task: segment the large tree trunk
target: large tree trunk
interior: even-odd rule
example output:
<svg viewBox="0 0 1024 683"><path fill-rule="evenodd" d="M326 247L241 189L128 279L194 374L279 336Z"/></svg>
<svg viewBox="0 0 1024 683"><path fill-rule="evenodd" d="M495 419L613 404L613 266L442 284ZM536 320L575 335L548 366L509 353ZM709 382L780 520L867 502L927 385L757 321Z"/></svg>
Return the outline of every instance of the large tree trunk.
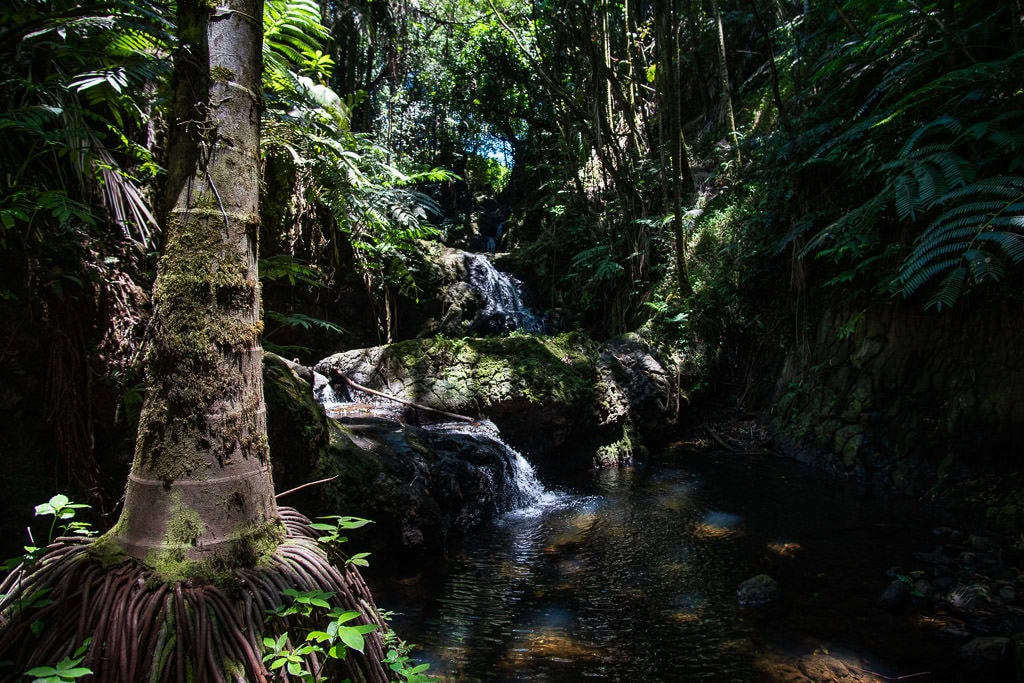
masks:
<svg viewBox="0 0 1024 683"><path fill-rule="evenodd" d="M385 625L360 574L349 563L332 564L307 518L276 505L269 463L262 379L260 296L256 265L257 247L261 84L262 0L178 0L180 47L176 63L165 246L159 267L147 356L147 393L122 515L113 529L98 539L57 539L39 560L25 563L0 582L0 661L10 661L17 672L70 655L84 642L90 643L82 662L97 683L162 680L267 683L280 677L263 664L264 637L291 633L303 666L323 680L387 682L382 635ZM330 594L332 606L357 612L366 637L359 652L342 649L342 659L330 656L328 649L300 648L302 635L327 625L324 613L267 615L290 602L286 589ZM25 595L47 595L28 610Z"/></svg>
<svg viewBox="0 0 1024 683"><path fill-rule="evenodd" d="M199 0L178 0L181 45L176 64L174 120L172 126L166 243L159 265L147 359L147 392L122 516L112 535L124 551L159 571L181 572L190 561L215 561L218 567L246 566L275 546L282 534L275 501L268 454L261 369L262 361L259 281L257 276L258 194L262 0L227 0L215 7Z"/></svg>

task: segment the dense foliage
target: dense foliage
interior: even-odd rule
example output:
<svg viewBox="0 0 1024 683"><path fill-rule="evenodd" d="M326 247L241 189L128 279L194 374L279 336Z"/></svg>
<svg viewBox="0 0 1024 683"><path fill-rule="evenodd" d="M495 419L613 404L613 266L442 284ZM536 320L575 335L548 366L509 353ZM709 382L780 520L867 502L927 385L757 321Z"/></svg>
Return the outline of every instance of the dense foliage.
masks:
<svg viewBox="0 0 1024 683"><path fill-rule="evenodd" d="M834 297L906 298L940 312L979 288L996 297L1012 292L1024 254L1024 106L1020 5L1015 0L794 2L790 0L595 0L589 3L536 0L356 0L318 4L310 0L273 0L265 5L263 266L268 344L296 356L398 338L401 321L431 296L422 240L511 251L552 318L605 336L644 326L694 352L718 353L725 340L769 324L795 291L826 289ZM168 5L144 0L120 0L112 4L19 1L6 8L0 38L4 185L0 189L0 308L12 325L0 341L0 367L9 379L37 362L49 366L45 390L67 474L85 489L97 488L93 425L125 420L138 404L138 363L161 215L167 82L175 32ZM372 318L357 330L351 319Z"/></svg>

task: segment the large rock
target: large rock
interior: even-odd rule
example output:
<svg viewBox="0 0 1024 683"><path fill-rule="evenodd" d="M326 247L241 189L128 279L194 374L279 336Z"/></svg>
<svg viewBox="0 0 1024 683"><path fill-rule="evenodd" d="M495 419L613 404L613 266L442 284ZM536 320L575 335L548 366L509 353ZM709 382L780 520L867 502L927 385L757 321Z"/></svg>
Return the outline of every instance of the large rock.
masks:
<svg viewBox="0 0 1024 683"><path fill-rule="evenodd" d="M765 574L761 574L748 579L740 584L737 589L737 600L740 605L746 607L763 607L781 598L781 590L779 584L771 577Z"/></svg>
<svg viewBox="0 0 1024 683"><path fill-rule="evenodd" d="M280 503L295 506L311 516L335 514L360 516L376 523L352 534L352 552L370 551L383 570L402 574L415 573L419 559L440 552L448 538L483 525L497 514L520 503L510 485L511 474L507 448L486 425L435 430L404 424L397 419L368 416L346 418L344 423L326 416L321 406L312 399L312 386L300 377L292 363L266 353L264 365L265 391L268 408L268 429L276 488L281 492L317 480L333 477L332 481L305 488L282 498Z"/></svg>
<svg viewBox="0 0 1024 683"><path fill-rule="evenodd" d="M578 332L554 337L530 336L414 340L336 354L320 362L315 370L331 378L337 392L349 390L341 376L371 389L430 408L493 420L509 443L545 463L545 456L556 451L569 467L627 463L643 452L643 440L661 437L675 421L679 402L674 372L666 368L653 349L637 337L620 337L602 346ZM425 415L410 407L404 416L412 422ZM361 391L352 398L367 399Z"/></svg>
<svg viewBox="0 0 1024 683"><path fill-rule="evenodd" d="M636 335L625 335L611 340L602 345L597 363L597 380L595 384L595 413L599 427L608 433L596 450L595 462L600 465L613 465L634 460L645 453L644 441L660 441L675 422L679 409L680 395L677 389L676 373L668 369L652 348Z"/></svg>

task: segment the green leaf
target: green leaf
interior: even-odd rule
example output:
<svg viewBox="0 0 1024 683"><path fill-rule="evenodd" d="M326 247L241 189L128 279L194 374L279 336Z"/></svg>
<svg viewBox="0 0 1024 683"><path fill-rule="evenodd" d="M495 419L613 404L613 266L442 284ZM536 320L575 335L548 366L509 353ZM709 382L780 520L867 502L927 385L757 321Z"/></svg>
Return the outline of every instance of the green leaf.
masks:
<svg viewBox="0 0 1024 683"><path fill-rule="evenodd" d="M346 646L358 652L363 653L365 645L365 640L362 633L356 628L344 626L339 629L339 637Z"/></svg>
<svg viewBox="0 0 1024 683"><path fill-rule="evenodd" d="M329 613L332 620L340 624L350 621L360 616L360 612L351 610L340 613L336 610Z"/></svg>
<svg viewBox="0 0 1024 683"><path fill-rule="evenodd" d="M371 553L367 552L358 553L349 558L346 562L353 565L367 567L369 566L369 562L367 560Z"/></svg>
<svg viewBox="0 0 1024 683"><path fill-rule="evenodd" d="M24 675L31 676L39 678L52 677L56 676L58 673L55 668L47 666L39 666L26 671Z"/></svg>

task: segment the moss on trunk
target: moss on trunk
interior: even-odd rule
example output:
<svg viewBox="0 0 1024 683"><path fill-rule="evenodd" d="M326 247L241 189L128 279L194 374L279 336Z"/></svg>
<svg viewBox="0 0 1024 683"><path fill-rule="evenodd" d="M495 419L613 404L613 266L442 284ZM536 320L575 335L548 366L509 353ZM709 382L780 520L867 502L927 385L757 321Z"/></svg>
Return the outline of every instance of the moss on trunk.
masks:
<svg viewBox="0 0 1024 683"><path fill-rule="evenodd" d="M260 100L261 29L250 17L261 17L262 3L251 0L230 0L215 7L201 1L185 0L179 7L182 48L176 63L176 114L170 148L171 166L165 247L159 263L147 356L147 391L122 518L110 537L125 551L170 580L193 574L209 578L223 568L251 565L283 538L271 481L262 380L260 291L256 263L258 226L258 149Z"/></svg>

